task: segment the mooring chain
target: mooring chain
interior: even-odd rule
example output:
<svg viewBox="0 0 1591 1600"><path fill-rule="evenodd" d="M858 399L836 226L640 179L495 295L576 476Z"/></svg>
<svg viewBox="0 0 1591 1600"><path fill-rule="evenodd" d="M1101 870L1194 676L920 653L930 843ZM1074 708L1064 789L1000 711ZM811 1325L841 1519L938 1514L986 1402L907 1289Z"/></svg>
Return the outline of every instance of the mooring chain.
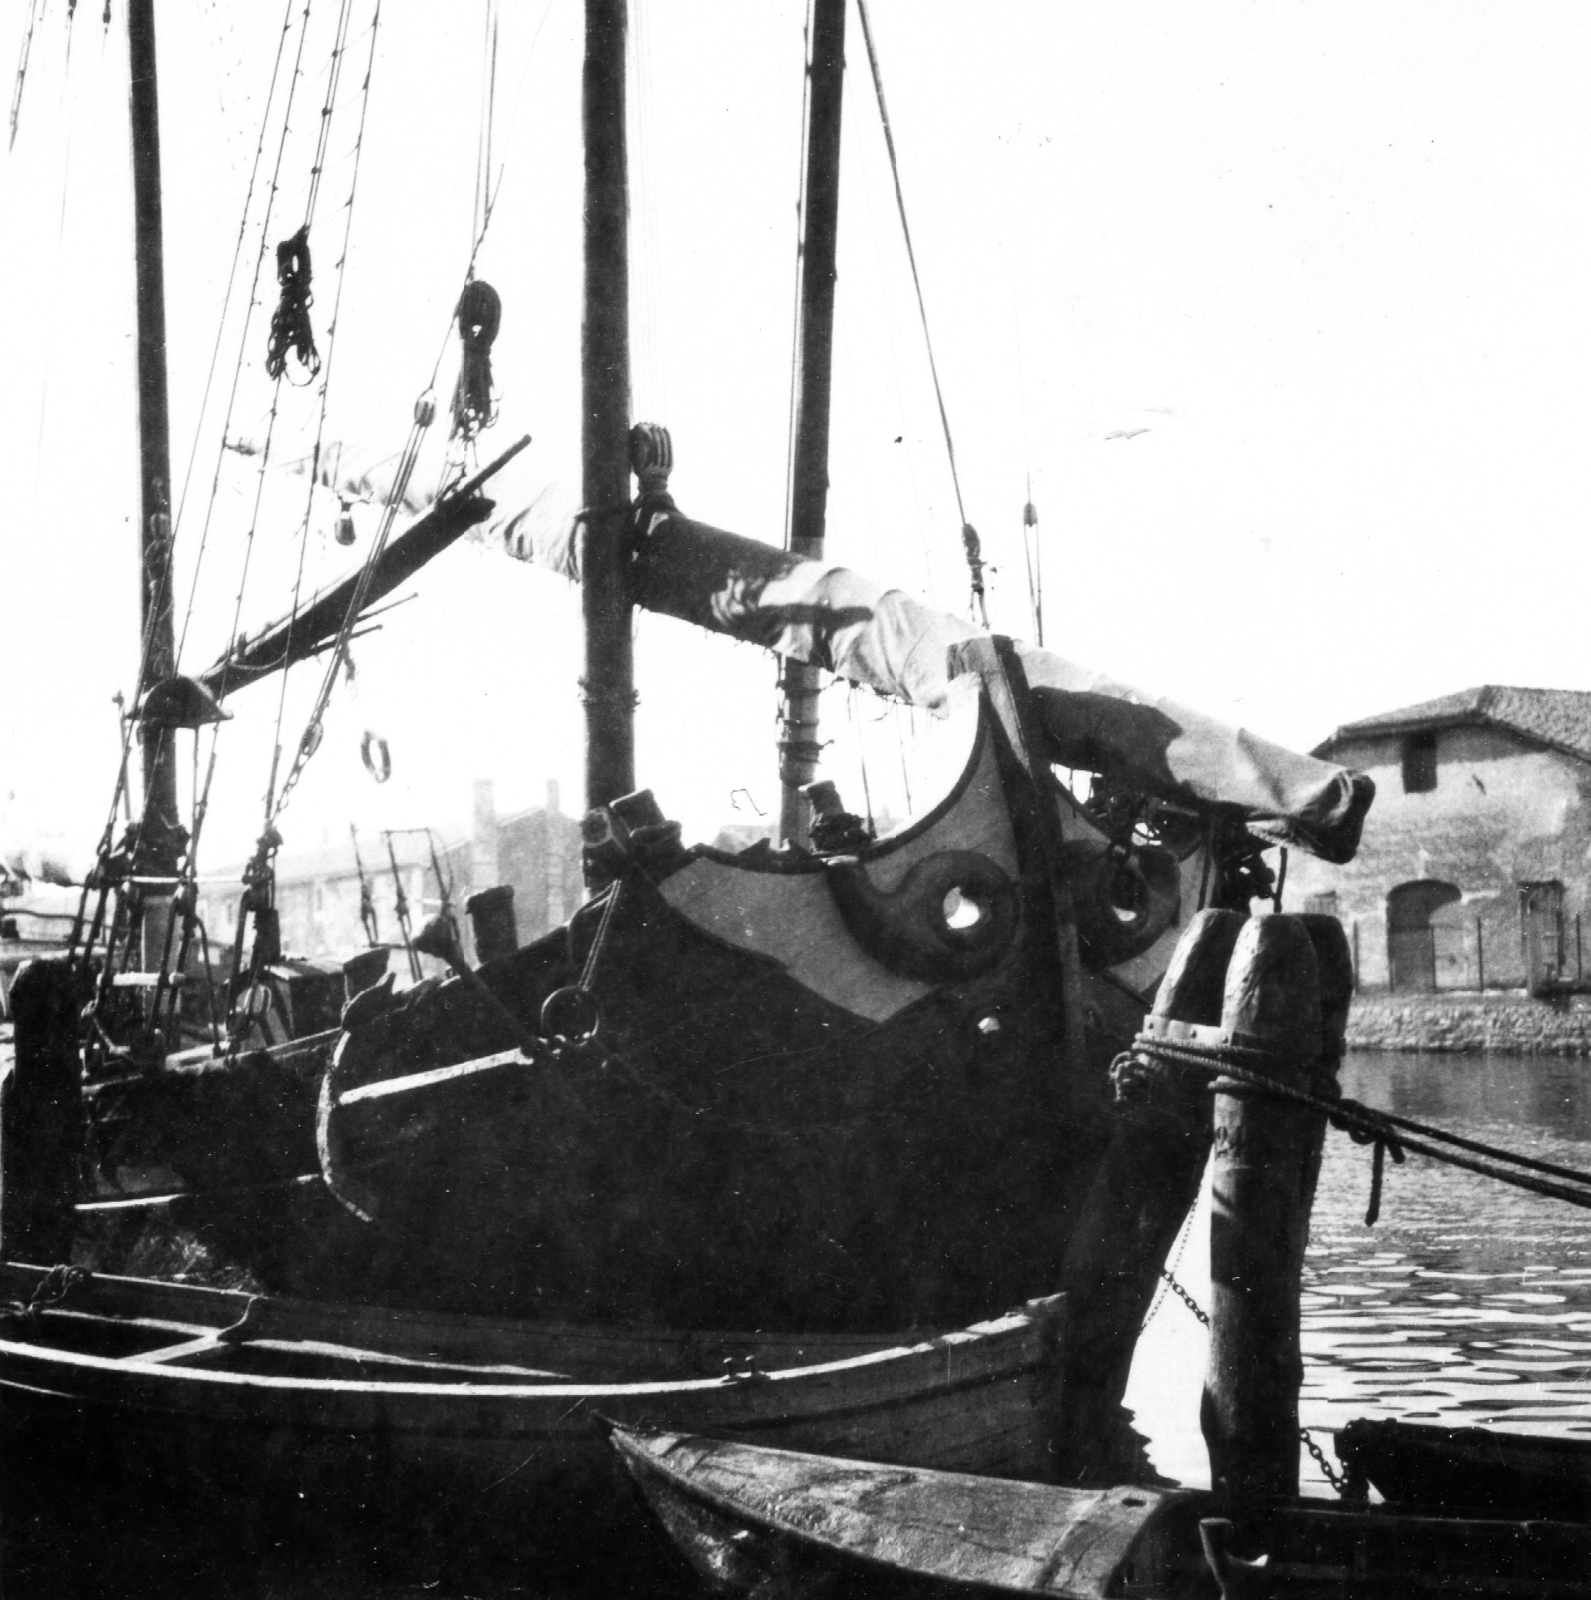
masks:
<svg viewBox="0 0 1591 1600"><path fill-rule="evenodd" d="M1192 1313L1199 1322L1208 1329L1211 1325L1209 1316L1197 1303L1191 1295L1177 1280L1169 1269L1161 1268L1160 1276L1175 1294Z"/></svg>
<svg viewBox="0 0 1591 1600"><path fill-rule="evenodd" d="M1314 1440L1309 1429L1300 1425L1299 1432L1300 1439L1330 1485L1341 1498L1350 1500L1350 1479L1348 1473L1340 1473L1335 1470L1319 1445Z"/></svg>
<svg viewBox="0 0 1591 1600"><path fill-rule="evenodd" d="M1350 1476L1335 1470L1313 1437L1310 1429L1301 1425L1298 1429L1299 1438L1320 1469L1324 1477L1338 1495L1345 1499L1352 1498ZM1162 1268L1159 1275L1200 1323L1208 1329L1211 1325L1211 1319L1186 1289L1176 1279L1170 1269Z"/></svg>

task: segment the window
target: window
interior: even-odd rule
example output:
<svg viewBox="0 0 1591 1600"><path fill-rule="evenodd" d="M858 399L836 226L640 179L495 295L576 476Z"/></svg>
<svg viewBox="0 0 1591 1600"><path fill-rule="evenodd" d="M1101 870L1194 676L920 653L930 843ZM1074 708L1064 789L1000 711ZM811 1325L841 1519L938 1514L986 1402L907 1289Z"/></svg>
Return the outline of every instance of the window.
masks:
<svg viewBox="0 0 1591 1600"><path fill-rule="evenodd" d="M1433 732L1428 731L1411 734L1405 739L1402 752L1402 770L1403 790L1408 793L1433 791L1437 786L1437 735Z"/></svg>
<svg viewBox="0 0 1591 1600"><path fill-rule="evenodd" d="M1338 892L1333 890L1306 895L1304 909L1307 914L1320 914L1332 916L1340 916Z"/></svg>

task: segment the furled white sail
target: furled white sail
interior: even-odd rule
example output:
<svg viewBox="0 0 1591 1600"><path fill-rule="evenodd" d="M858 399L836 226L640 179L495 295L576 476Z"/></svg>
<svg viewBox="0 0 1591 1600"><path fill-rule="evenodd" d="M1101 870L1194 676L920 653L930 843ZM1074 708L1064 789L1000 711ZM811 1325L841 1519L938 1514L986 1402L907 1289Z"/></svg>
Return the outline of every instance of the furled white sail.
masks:
<svg viewBox="0 0 1591 1600"><path fill-rule="evenodd" d="M636 519L633 598L641 606L821 667L885 695L937 711L945 704L955 645L978 635L972 624L924 605L898 589L884 589L850 569L815 561L657 509ZM1114 776L1166 799L1229 812L1262 835L1340 863L1353 857L1374 788L1369 779L1337 765L1287 750L1248 732L1069 662L1049 651L1018 642L1014 648L1053 762ZM549 518L540 504L493 523L481 536L515 555L579 580L579 552L586 522Z"/></svg>

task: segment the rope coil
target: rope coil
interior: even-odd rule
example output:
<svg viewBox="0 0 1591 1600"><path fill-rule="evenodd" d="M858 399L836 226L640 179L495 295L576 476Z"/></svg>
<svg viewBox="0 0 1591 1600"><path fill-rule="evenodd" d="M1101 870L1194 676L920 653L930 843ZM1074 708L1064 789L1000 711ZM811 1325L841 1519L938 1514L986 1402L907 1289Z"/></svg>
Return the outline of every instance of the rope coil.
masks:
<svg viewBox="0 0 1591 1600"><path fill-rule="evenodd" d="M306 383L319 373L321 363L308 311L312 303L312 264L308 241L308 224L304 224L293 236L277 244L277 274L281 297L271 322L266 363L267 374L274 380L285 376L288 352L294 353L307 374Z"/></svg>
<svg viewBox="0 0 1591 1600"><path fill-rule="evenodd" d="M462 349L460 370L452 402L453 436L468 441L496 421L497 412L494 397L490 352L501 323L501 302L498 293L484 280L472 279L464 285L456 315Z"/></svg>

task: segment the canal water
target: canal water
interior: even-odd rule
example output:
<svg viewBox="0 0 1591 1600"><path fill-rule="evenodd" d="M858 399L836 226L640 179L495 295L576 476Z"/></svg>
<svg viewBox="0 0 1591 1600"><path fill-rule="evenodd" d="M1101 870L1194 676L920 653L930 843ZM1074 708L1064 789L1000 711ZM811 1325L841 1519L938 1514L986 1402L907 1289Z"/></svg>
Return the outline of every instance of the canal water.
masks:
<svg viewBox="0 0 1591 1600"><path fill-rule="evenodd" d="M1370 1151L1329 1132L1304 1274L1302 1329L1305 1375L1299 1413L1334 1467L1330 1432L1358 1415L1591 1438L1591 1213L1411 1154L1402 1166L1387 1163L1380 1218L1373 1228L1363 1222L1370 1188ZM1591 1061L1551 1057L1360 1053L1344 1062L1343 1092L1369 1105L1560 1164L1591 1170ZM1141 1341L1127 1398L1159 1471L1191 1485L1208 1484L1208 1467L1196 1414L1207 1341L1202 1326L1173 1294L1164 1294ZM1208 1195L1205 1191L1173 1273L1196 1301L1208 1297ZM1315 1461L1302 1459L1305 1493L1332 1493Z"/></svg>

